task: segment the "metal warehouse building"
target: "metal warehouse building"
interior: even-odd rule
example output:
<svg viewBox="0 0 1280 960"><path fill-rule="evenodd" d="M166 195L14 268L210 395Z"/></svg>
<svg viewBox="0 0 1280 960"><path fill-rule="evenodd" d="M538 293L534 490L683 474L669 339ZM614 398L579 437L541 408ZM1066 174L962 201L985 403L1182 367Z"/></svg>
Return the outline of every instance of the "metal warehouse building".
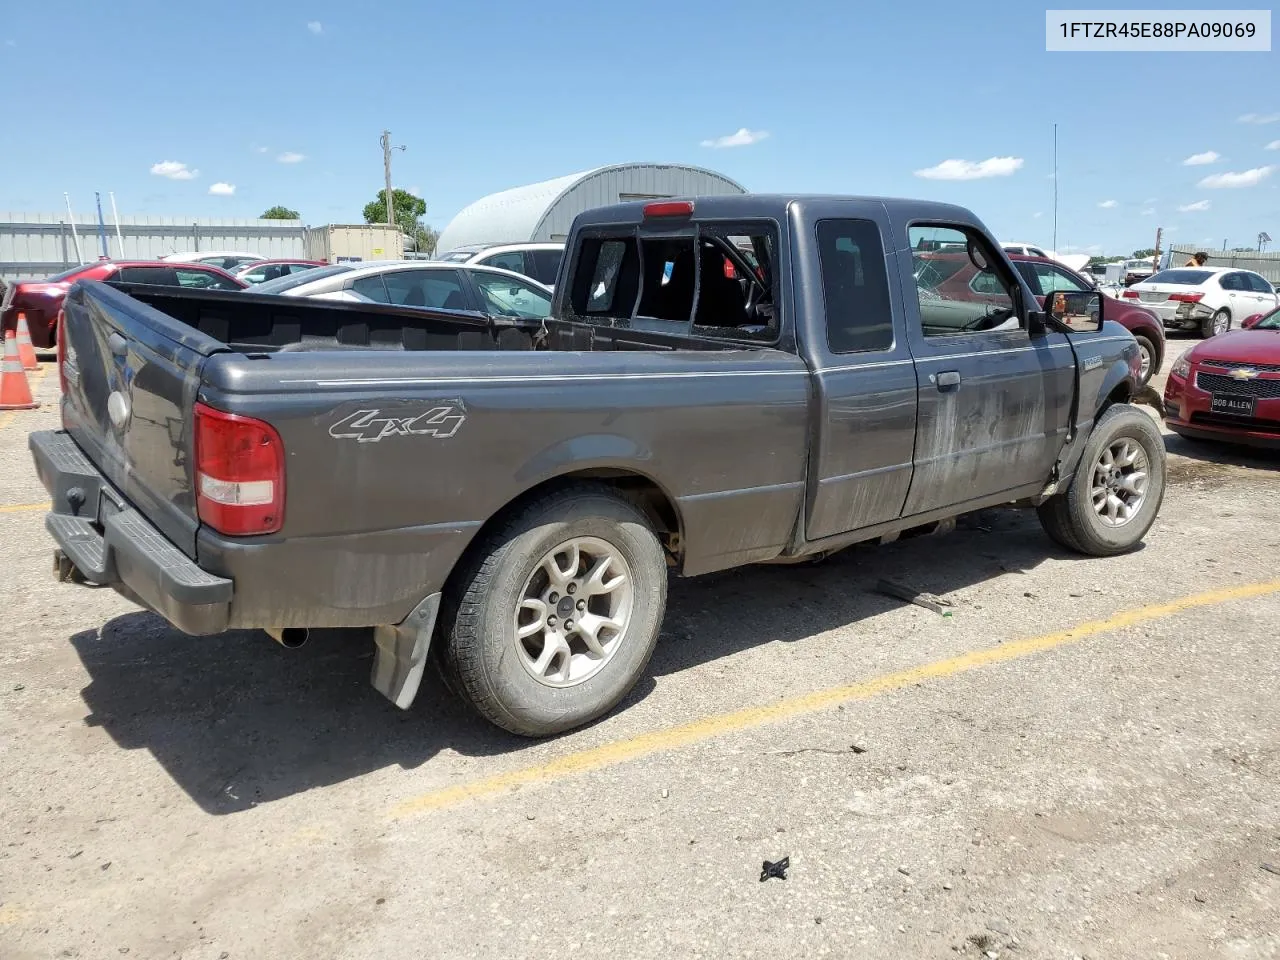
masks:
<svg viewBox="0 0 1280 960"><path fill-rule="evenodd" d="M693 166L647 163L631 163L606 166L492 194L477 201L457 214L440 235L436 250L442 254L461 247L479 244L564 240L575 217L582 211L619 202L681 196L707 196L745 193L746 189L725 175Z"/></svg>

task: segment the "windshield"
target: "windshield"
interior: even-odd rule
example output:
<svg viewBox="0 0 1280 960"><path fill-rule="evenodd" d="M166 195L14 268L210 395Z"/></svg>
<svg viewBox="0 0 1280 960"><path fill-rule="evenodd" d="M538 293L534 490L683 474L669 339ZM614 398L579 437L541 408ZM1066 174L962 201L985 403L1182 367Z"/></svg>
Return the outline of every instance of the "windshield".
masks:
<svg viewBox="0 0 1280 960"><path fill-rule="evenodd" d="M1276 309L1259 321L1252 329L1280 330L1280 309Z"/></svg>
<svg viewBox="0 0 1280 960"><path fill-rule="evenodd" d="M347 264L336 264L323 267L319 267L261 283L251 288L253 292L271 294L278 293L331 276L351 271L354 267Z"/></svg>
<svg viewBox="0 0 1280 960"><path fill-rule="evenodd" d="M1160 283L1180 285L1198 285L1203 283L1212 275L1210 271L1187 269L1174 269L1160 272L1149 278L1144 282L1152 284Z"/></svg>
<svg viewBox="0 0 1280 960"><path fill-rule="evenodd" d="M473 251L457 250L436 258L440 261L455 263L464 262L470 259L477 252Z"/></svg>

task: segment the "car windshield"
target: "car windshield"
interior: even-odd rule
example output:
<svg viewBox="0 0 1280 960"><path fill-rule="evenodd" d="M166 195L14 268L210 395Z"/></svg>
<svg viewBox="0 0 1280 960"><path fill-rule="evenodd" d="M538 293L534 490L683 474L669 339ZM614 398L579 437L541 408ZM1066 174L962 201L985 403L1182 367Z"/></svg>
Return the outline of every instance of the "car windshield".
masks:
<svg viewBox="0 0 1280 960"><path fill-rule="evenodd" d="M465 262L475 255L476 251L470 251L461 250L451 252L439 257L437 261L454 263Z"/></svg>
<svg viewBox="0 0 1280 960"><path fill-rule="evenodd" d="M345 264L337 264L324 267L318 267L298 273L285 276L258 284L252 288L254 293L262 293L271 294L278 293L331 276L351 271L355 267Z"/></svg>
<svg viewBox="0 0 1280 960"><path fill-rule="evenodd" d="M1256 324L1252 329L1280 330L1280 309L1272 311Z"/></svg>
<svg viewBox="0 0 1280 960"><path fill-rule="evenodd" d="M1180 285L1198 285L1203 283L1212 275L1210 271L1189 269L1172 269L1157 273L1148 279L1146 283L1155 284L1162 283Z"/></svg>

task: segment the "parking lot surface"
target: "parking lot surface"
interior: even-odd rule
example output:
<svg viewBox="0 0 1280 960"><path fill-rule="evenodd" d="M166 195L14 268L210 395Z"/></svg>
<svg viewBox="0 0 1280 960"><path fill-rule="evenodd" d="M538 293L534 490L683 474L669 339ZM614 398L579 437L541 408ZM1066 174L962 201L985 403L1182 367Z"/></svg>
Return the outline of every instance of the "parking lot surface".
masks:
<svg viewBox="0 0 1280 960"><path fill-rule="evenodd" d="M188 638L109 591L55 583L26 433L56 425L56 375L47 362L32 383L42 409L0 416L0 613L0 956L93 958L722 956L1051 957L1280 957L1280 568L1280 461L1227 447L1168 440L1171 479L1161 514L1141 551L1115 559L1079 559L1052 545L1030 511L992 510L963 520L953 534L848 550L816 565L760 566L673 584L662 638L646 679L618 712L584 730L546 742L523 741L486 726L431 679L411 711L400 712L369 687L370 640L321 631L304 650L286 651L257 632ZM878 579L895 579L950 600L948 617L872 591ZM786 879L760 880L762 861L790 860ZM1173 339L1165 366L1194 341Z"/></svg>

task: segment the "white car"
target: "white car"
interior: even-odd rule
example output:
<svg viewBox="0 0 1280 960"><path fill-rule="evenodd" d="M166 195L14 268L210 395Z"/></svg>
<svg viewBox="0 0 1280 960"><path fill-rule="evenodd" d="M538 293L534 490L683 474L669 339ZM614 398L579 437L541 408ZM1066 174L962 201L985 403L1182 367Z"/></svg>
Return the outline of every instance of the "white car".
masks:
<svg viewBox="0 0 1280 960"><path fill-rule="evenodd" d="M475 265L485 265L510 270L532 278L550 288L554 287L564 251L564 244L552 242L532 242L515 244L479 244L459 247L434 258L441 262L464 263Z"/></svg>
<svg viewBox="0 0 1280 960"><path fill-rule="evenodd" d="M240 251L211 250L170 254L159 259L167 262L200 263L215 266L233 273L244 265L262 261L268 258L257 254Z"/></svg>
<svg viewBox="0 0 1280 960"><path fill-rule="evenodd" d="M1058 254L1054 251L1048 251L1036 245L1022 242L1011 242L1002 242L1001 247L1006 253L1027 256L1031 256L1054 260L1075 271L1080 272L1091 258L1087 255L1080 255Z"/></svg>
<svg viewBox="0 0 1280 960"><path fill-rule="evenodd" d="M1258 273L1226 267L1181 267L1161 271L1123 291L1123 299L1136 301L1159 317L1167 330L1197 330L1204 339L1225 332L1253 314L1266 313L1276 308L1280 298L1269 283Z"/></svg>
<svg viewBox="0 0 1280 960"><path fill-rule="evenodd" d="M329 265L259 284L251 288L253 293L316 298L359 303L377 303L458 311L520 319L541 319L549 317L553 293L549 288L515 272L491 267L433 261L381 261Z"/></svg>

